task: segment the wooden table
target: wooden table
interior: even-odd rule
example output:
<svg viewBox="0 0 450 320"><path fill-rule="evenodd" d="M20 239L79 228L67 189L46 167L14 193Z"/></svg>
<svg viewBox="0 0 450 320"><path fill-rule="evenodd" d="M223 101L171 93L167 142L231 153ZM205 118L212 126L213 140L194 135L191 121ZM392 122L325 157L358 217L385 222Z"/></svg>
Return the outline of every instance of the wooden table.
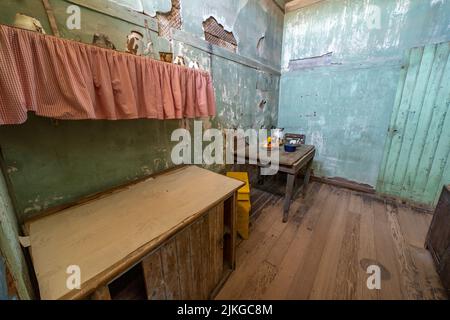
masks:
<svg viewBox="0 0 450 320"><path fill-rule="evenodd" d="M205 299L211 297L213 291L223 283L228 271L234 269L235 253L235 220L236 192L242 186L243 182L194 166L186 166L116 191L91 201L30 221L26 225L29 233L32 259L42 299L76 299L93 297L99 299L110 298L108 285L118 277L137 264L142 264L149 299ZM65 285L68 277L67 267L75 264L81 269L81 288L71 290Z"/></svg>
<svg viewBox="0 0 450 320"><path fill-rule="evenodd" d="M283 146L279 150L279 172L283 172L287 174L287 178L283 210L283 222L287 222L295 181L296 178L302 169L304 170L303 190L301 191L305 194L309 182L312 164L315 153L315 147L312 145L303 145L299 147L298 146L296 151L291 153L285 152ZM259 156L257 159L250 156L248 150L248 146L245 147L245 157L246 161L253 160L259 167L258 173L260 182L263 178L261 175L261 169L268 166L260 162ZM238 158L237 154L241 154L238 148L235 152L235 157ZM268 156L270 159L270 151L268 151Z"/></svg>

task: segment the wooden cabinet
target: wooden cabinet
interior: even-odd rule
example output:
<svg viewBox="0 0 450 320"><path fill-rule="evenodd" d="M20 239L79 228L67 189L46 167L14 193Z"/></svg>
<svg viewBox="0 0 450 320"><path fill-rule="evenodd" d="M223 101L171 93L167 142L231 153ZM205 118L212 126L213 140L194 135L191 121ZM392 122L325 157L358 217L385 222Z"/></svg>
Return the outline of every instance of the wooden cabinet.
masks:
<svg viewBox="0 0 450 320"><path fill-rule="evenodd" d="M153 251L143 258L132 275L124 277L122 288L116 289L115 281L110 282L108 286L98 288L90 298L95 299L136 299L161 300L200 300L213 298L230 274L233 268L234 258L234 250L226 250L232 247L232 242L226 241L228 234L224 230L230 230L230 225L225 225L225 216L229 216L234 213L225 211L226 204L228 208L232 207L231 203L234 202L234 196L230 198L209 210L195 221L178 232ZM135 281L142 281L141 290ZM132 273L129 269L126 273ZM110 293L109 285L112 289Z"/></svg>
<svg viewBox="0 0 450 320"><path fill-rule="evenodd" d="M443 285L450 294L450 184L444 187L434 214L427 237L426 244L427 249L431 252L436 265L437 270L441 278Z"/></svg>
<svg viewBox="0 0 450 320"><path fill-rule="evenodd" d="M30 238L32 257L42 299L140 299L207 299L213 297L234 268L235 263L236 211L236 192L244 183L194 166L189 166L175 170L77 206L29 222L27 226ZM69 276L67 267L76 265L81 272L81 284L79 289L67 289L66 282Z"/></svg>
<svg viewBox="0 0 450 320"><path fill-rule="evenodd" d="M230 268L224 265L224 204L222 203L209 211L202 217L167 241L164 245L147 256L142 263L145 276L147 298L152 300L169 299L197 300L210 298ZM225 261L231 258L225 256Z"/></svg>

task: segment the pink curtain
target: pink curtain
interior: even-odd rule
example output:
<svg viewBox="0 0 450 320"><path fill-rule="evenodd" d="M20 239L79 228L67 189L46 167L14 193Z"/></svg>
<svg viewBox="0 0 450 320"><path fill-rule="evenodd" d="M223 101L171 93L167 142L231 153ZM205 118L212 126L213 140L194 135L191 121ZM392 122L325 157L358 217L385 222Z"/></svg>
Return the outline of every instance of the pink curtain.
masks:
<svg viewBox="0 0 450 320"><path fill-rule="evenodd" d="M175 119L214 116L216 111L213 86L209 73L101 48L11 27L0 25L0 125L22 123L26 121L28 111L32 111L41 116L67 120L92 119L106 119L110 120L143 118L160 119Z"/></svg>

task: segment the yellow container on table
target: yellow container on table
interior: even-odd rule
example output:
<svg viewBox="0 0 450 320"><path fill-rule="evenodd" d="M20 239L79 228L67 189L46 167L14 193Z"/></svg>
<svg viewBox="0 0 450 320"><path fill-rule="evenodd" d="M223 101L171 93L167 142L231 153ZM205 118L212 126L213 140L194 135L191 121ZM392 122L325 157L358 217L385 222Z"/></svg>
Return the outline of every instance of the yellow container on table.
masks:
<svg viewBox="0 0 450 320"><path fill-rule="evenodd" d="M245 182L245 185L238 190L237 213L237 231L240 236L244 239L249 239L249 224L251 207L250 196L250 188L248 176L248 172L228 172L226 176Z"/></svg>

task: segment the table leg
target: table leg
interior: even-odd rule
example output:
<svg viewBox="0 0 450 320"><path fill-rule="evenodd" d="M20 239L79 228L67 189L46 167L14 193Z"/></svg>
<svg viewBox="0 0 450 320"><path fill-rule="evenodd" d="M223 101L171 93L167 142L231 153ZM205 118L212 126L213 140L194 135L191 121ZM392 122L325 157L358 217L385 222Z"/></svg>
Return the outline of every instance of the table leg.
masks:
<svg viewBox="0 0 450 320"><path fill-rule="evenodd" d="M260 167L257 168L258 172L257 181L258 185L263 185L264 183L264 177L265 176L261 175L261 172L262 168Z"/></svg>
<svg viewBox="0 0 450 320"><path fill-rule="evenodd" d="M303 185L303 189L302 192L304 198L306 196L307 188L309 183L312 166L313 160L312 158L308 163L306 168Z"/></svg>
<svg viewBox="0 0 450 320"><path fill-rule="evenodd" d="M288 174L287 177L286 189L284 202L283 215L283 222L286 223L288 219L289 210L293 191L295 180L295 175L292 174Z"/></svg>

